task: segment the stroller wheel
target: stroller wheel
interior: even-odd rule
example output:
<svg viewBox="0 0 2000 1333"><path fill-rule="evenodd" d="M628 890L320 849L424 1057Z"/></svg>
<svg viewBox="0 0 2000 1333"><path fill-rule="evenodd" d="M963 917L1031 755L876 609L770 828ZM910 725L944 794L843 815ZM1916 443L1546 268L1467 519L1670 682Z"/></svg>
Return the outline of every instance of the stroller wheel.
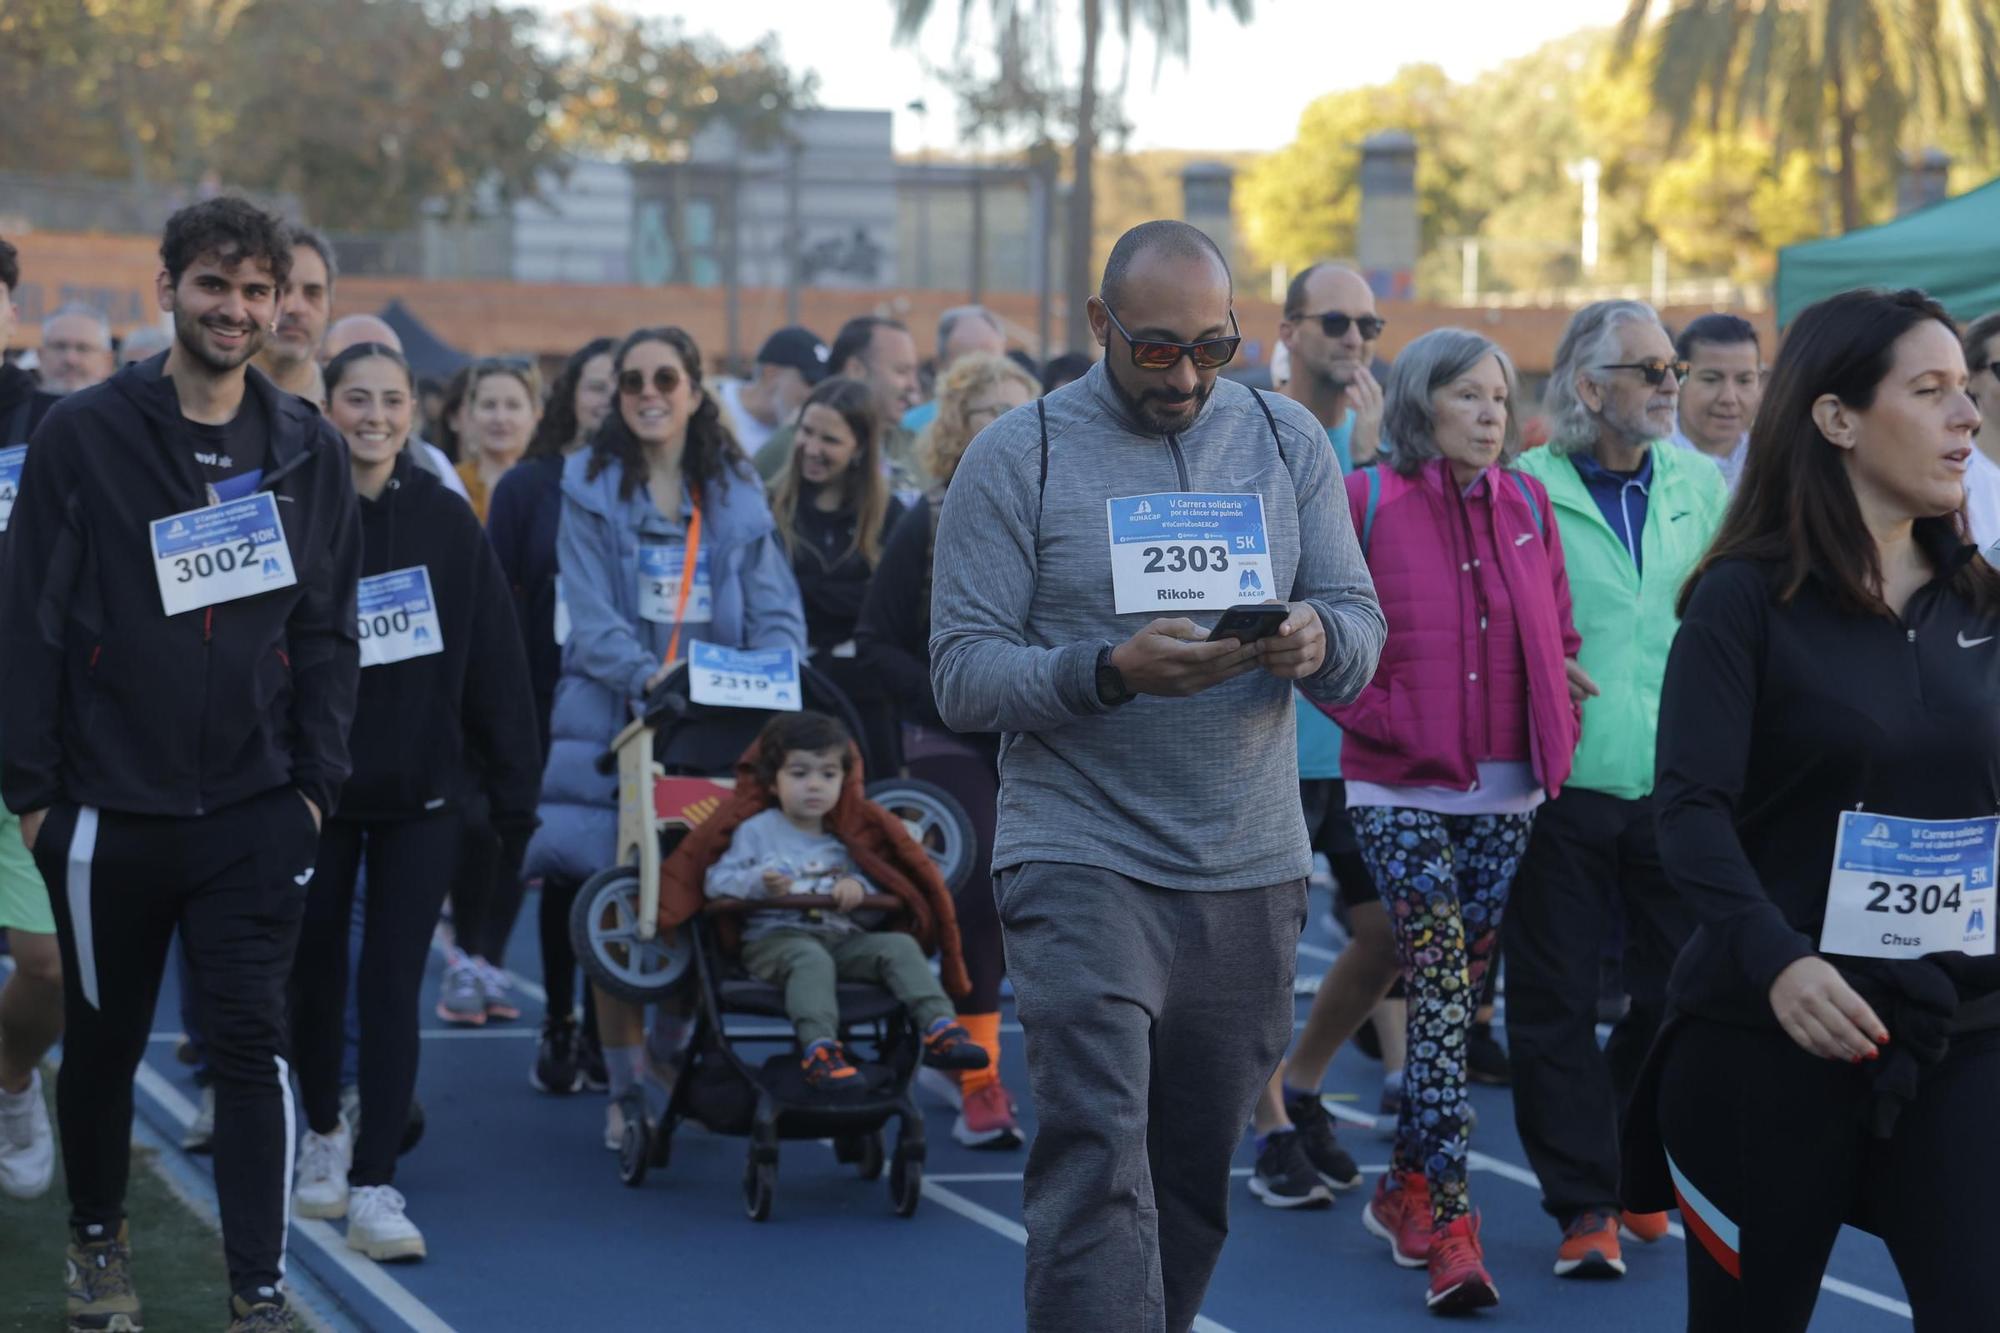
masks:
<svg viewBox="0 0 2000 1333"><path fill-rule="evenodd" d="M881 1132L877 1130L860 1137L859 1154L854 1160L861 1179L867 1181L879 1179L884 1169L885 1155Z"/></svg>
<svg viewBox="0 0 2000 1333"><path fill-rule="evenodd" d="M978 845L973 823L961 804L944 789L918 779L895 777L868 783L866 797L893 813L933 861L953 894L962 889L974 866Z"/></svg>
<svg viewBox="0 0 2000 1333"><path fill-rule="evenodd" d="M770 1215L775 1190L776 1168L774 1164L760 1163L753 1160L747 1166L744 1181L744 1201L747 1216L753 1221L760 1222L767 1221Z"/></svg>
<svg viewBox="0 0 2000 1333"><path fill-rule="evenodd" d="M641 1005L659 1002L691 977L692 947L684 932L678 938L642 937L639 928L639 882L636 867L617 865L594 876L581 887L570 911L570 938L580 964L590 980L621 1000Z"/></svg>
<svg viewBox="0 0 2000 1333"><path fill-rule="evenodd" d="M920 1202L923 1168L921 1157L898 1150L891 1162L889 1176L889 1188L896 1215L906 1218L913 1216Z"/></svg>
<svg viewBox="0 0 2000 1333"><path fill-rule="evenodd" d="M618 1155L619 1177L627 1187L637 1187L643 1183L653 1154L652 1133L648 1123L643 1096L624 1098L624 1127Z"/></svg>

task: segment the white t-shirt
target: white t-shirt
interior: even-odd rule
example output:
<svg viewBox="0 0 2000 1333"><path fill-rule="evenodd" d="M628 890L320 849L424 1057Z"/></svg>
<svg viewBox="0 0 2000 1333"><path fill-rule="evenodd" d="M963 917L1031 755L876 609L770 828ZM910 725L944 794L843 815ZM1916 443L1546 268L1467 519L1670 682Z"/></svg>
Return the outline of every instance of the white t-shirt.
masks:
<svg viewBox="0 0 2000 1333"><path fill-rule="evenodd" d="M1966 473L1966 511L1974 542L1992 558L1993 549L2000 540L2000 467L1975 444Z"/></svg>
<svg viewBox="0 0 2000 1333"><path fill-rule="evenodd" d="M1710 459L1721 471L1727 487L1732 493L1739 482L1747 456L1748 433L1743 436L1729 455L1722 457L1707 454L1703 451L1677 427L1670 438L1672 445L1699 454Z"/></svg>
<svg viewBox="0 0 2000 1333"><path fill-rule="evenodd" d="M722 379L717 386L718 396L725 416L739 443L747 454L754 456L776 431L777 425L764 425L742 405L741 394L746 382L735 379Z"/></svg>

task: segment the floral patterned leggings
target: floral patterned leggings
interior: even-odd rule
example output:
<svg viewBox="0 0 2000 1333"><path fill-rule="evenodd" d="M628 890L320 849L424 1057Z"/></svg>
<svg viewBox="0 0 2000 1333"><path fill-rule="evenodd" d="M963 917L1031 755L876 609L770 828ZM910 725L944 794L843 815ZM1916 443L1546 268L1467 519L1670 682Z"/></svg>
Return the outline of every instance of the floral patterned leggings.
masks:
<svg viewBox="0 0 2000 1333"><path fill-rule="evenodd" d="M1390 917L1408 1000L1408 1051L1392 1166L1398 1172L1423 1172L1428 1181L1434 1224L1441 1227L1470 1211L1466 1174L1468 1100L1465 1049L1481 983L1496 956L1502 913L1533 822L1533 814L1443 815L1404 807L1362 806L1351 811L1361 850Z"/></svg>

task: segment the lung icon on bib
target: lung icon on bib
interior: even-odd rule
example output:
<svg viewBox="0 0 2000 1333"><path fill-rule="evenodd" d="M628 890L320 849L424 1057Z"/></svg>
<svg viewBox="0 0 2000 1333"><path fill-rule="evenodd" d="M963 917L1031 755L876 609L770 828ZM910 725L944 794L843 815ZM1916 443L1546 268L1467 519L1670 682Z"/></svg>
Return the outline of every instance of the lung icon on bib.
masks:
<svg viewBox="0 0 2000 1333"><path fill-rule="evenodd" d="M1245 593L1260 593L1264 591L1262 583L1254 569L1245 568L1239 581L1239 591Z"/></svg>

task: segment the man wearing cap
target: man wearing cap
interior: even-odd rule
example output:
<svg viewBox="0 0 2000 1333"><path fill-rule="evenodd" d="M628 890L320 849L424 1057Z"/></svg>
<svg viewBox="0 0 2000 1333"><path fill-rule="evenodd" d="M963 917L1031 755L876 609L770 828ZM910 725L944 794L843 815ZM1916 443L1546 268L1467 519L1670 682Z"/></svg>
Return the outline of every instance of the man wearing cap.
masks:
<svg viewBox="0 0 2000 1333"><path fill-rule="evenodd" d="M830 350L812 331L800 326L788 326L770 334L757 354L753 377L747 380L723 379L717 389L725 412L745 452L754 457L779 428L791 422L813 386L827 375Z"/></svg>

